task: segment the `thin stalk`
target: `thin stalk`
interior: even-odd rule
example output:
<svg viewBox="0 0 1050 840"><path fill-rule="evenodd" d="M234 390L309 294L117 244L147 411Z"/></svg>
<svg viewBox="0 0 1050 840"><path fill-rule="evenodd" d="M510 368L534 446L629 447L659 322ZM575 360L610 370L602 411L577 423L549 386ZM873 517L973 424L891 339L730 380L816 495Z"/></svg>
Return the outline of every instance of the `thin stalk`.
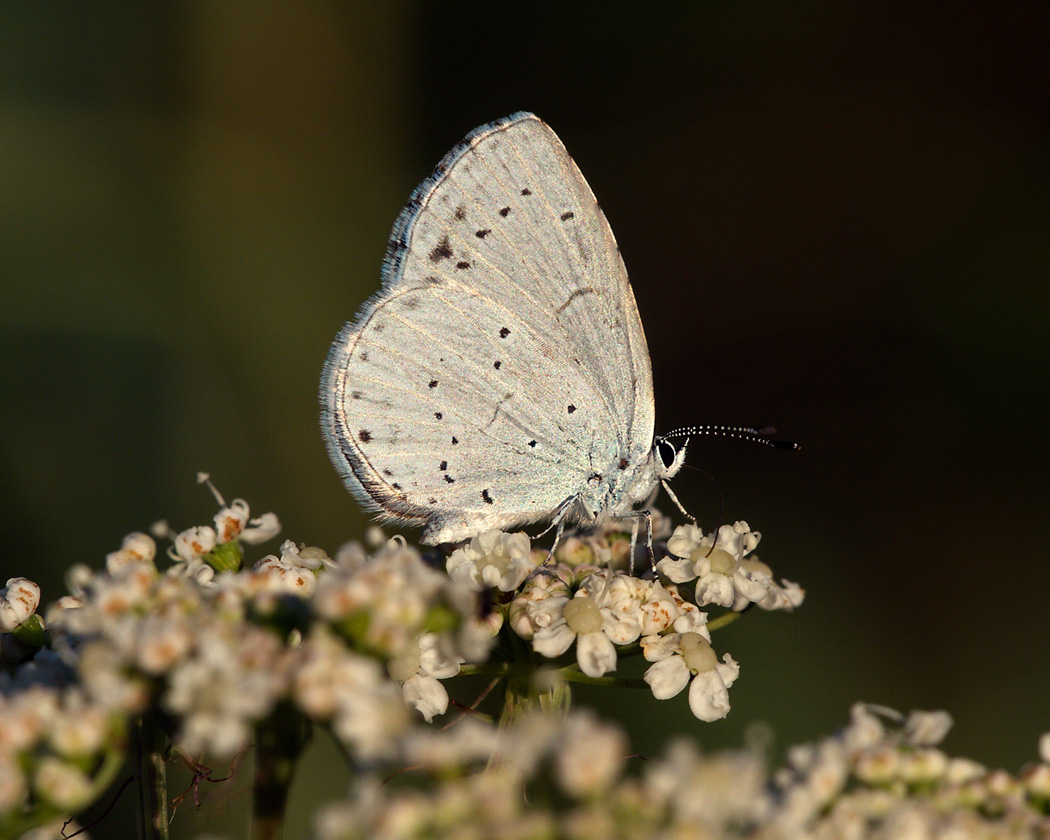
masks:
<svg viewBox="0 0 1050 840"><path fill-rule="evenodd" d="M283 703L257 730L253 790L251 840L280 840L288 797L297 760L313 736L309 722L292 706Z"/></svg>
<svg viewBox="0 0 1050 840"><path fill-rule="evenodd" d="M151 714L145 714L135 724L136 757L137 763L137 828L139 840L169 840L168 806L166 776L166 764L164 752L165 738L157 721Z"/></svg>

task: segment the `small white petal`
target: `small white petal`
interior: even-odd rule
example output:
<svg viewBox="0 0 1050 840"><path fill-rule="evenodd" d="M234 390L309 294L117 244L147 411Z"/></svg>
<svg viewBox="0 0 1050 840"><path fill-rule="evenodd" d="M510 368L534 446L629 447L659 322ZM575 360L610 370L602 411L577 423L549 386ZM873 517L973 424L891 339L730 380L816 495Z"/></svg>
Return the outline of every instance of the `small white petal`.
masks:
<svg viewBox="0 0 1050 840"><path fill-rule="evenodd" d="M723 655L723 661L715 666L727 690L735 682L739 675L740 668L738 663L727 653Z"/></svg>
<svg viewBox="0 0 1050 840"><path fill-rule="evenodd" d="M449 697L444 687L436 678L420 675L416 675L405 681L402 687L402 696L405 703L420 712L428 724L437 715L443 714L448 709Z"/></svg>
<svg viewBox="0 0 1050 840"><path fill-rule="evenodd" d="M727 689L718 668L699 674L692 681L689 692L689 703L690 709L694 716L706 722L711 722L726 717L730 709Z"/></svg>
<svg viewBox="0 0 1050 840"><path fill-rule="evenodd" d="M680 652L680 645L681 635L676 632L662 636L656 635L643 637L640 642L645 660L652 662L657 662Z"/></svg>
<svg viewBox="0 0 1050 840"><path fill-rule="evenodd" d="M934 711L930 712L914 711L909 714L905 727L905 735L909 743L922 746L939 744L947 734L954 722L947 711Z"/></svg>
<svg viewBox="0 0 1050 840"><path fill-rule="evenodd" d="M1050 732L1042 734L1039 740L1038 752L1041 759L1044 763L1050 764Z"/></svg>
<svg viewBox="0 0 1050 840"><path fill-rule="evenodd" d="M648 668L643 678L650 687L654 697L659 700L668 699L677 695L689 682L690 672L682 656L677 655L658 661Z"/></svg>
<svg viewBox="0 0 1050 840"><path fill-rule="evenodd" d="M616 651L614 645L602 631L582 634L577 640L577 660L583 673L592 677L599 677L608 672L616 670Z"/></svg>
<svg viewBox="0 0 1050 840"><path fill-rule="evenodd" d="M242 531L239 538L242 542L249 544L257 544L270 539L280 533L281 527L278 517L271 511L249 521L249 526Z"/></svg>
<svg viewBox="0 0 1050 840"><path fill-rule="evenodd" d="M657 562L657 571L674 583L686 583L693 580L697 577L695 570L695 564L687 558L683 559L677 559L669 555Z"/></svg>
<svg viewBox="0 0 1050 840"><path fill-rule="evenodd" d="M548 658L554 658L566 652L577 636L562 619L559 622L537 630L532 640L533 650Z"/></svg>
<svg viewBox="0 0 1050 840"><path fill-rule="evenodd" d="M714 605L728 607L732 606L735 598L735 591L732 578L724 574L714 572L701 577L697 582L695 592L696 601L700 605Z"/></svg>

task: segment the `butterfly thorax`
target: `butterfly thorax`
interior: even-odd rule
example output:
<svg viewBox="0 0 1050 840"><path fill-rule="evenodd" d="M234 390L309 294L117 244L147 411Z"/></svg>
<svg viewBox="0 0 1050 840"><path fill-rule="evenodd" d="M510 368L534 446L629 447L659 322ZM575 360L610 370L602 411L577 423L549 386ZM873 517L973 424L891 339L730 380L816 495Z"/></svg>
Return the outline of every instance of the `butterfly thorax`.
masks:
<svg viewBox="0 0 1050 840"><path fill-rule="evenodd" d="M586 487L579 495L579 517L581 521L594 523L629 516L636 506L649 498L660 480L660 463L653 450L647 452L641 447L635 447L636 451L618 454L608 461L604 470L593 472L588 478Z"/></svg>

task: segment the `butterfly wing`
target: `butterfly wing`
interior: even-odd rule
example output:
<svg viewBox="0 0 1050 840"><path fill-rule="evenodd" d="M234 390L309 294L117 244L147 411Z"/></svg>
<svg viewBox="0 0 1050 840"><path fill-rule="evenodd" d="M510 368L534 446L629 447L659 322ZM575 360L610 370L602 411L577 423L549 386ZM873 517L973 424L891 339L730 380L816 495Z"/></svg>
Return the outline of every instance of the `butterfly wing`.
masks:
<svg viewBox="0 0 1050 840"><path fill-rule="evenodd" d="M385 264L383 288L333 343L322 382L323 424L331 457L351 489L368 508L403 521L425 524L424 542L456 542L486 529L545 519L617 457L639 458L651 445L654 420L649 356L635 301L612 232L588 185L554 133L534 115L520 113L477 129L456 146L413 194L394 227Z"/></svg>

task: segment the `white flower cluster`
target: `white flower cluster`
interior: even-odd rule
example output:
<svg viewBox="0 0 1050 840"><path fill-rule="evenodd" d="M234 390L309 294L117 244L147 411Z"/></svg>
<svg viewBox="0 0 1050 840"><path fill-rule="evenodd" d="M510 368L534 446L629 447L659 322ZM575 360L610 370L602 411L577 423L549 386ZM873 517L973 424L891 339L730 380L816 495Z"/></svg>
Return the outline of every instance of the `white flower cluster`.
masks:
<svg viewBox="0 0 1050 840"><path fill-rule="evenodd" d="M279 556L271 555L244 569L241 543L275 535L280 525L271 513L252 521L243 499L228 506L219 498L221 509L212 525L176 532L157 527L173 539L170 569L158 571L156 541L145 533L132 534L107 558L103 572L75 565L66 577L71 593L48 608L45 621L38 613L40 587L24 578L12 578L0 593L0 644L6 669L0 672L0 836L15 836L60 814L68 816L99 795L123 761L132 719L149 715L163 723L177 749L190 756L231 757L250 746L260 725L287 705L308 719L328 725L355 760L396 757L413 719L405 700L428 717L446 710L448 697L438 680L455 674L463 662L484 661L495 634L478 617L479 594L430 566L399 537L388 541L369 557L353 543L333 559L320 549L283 543ZM413 661L412 673L391 678Z"/></svg>
<svg viewBox="0 0 1050 840"><path fill-rule="evenodd" d="M483 533L448 557L449 575L476 588L491 587L497 594L505 592L507 622L512 631L545 658L560 662L573 646L576 668L592 680L615 671L619 653L640 651L651 664L644 677L656 699L676 697L688 684L690 709L699 720L712 721L725 717L729 710L728 689L739 675L739 664L727 653L719 659L712 646L705 607L716 606L740 611L752 604L768 610L789 610L801 604L804 592L795 584L774 582L770 569L751 554L761 537L742 521L706 536L694 524L677 528L666 542L668 555L657 563L657 570L671 582L645 579L613 570L606 565L616 557L623 564L629 552L629 535L611 528L586 537L570 536L559 545L554 561L543 566L547 552L531 549L526 534ZM660 537L667 521L657 516L655 534Z"/></svg>
<svg viewBox="0 0 1050 840"><path fill-rule="evenodd" d="M691 739L674 741L663 757L631 762L623 731L586 713L573 713L561 722L549 716L529 716L502 730L471 720L445 732L416 734L407 751L413 763L440 781L425 788L384 785L376 778L357 784L347 801L325 807L315 822L313 840L488 837L647 840L656 837L703 840L754 838L761 840L893 840L929 840L1034 838L1046 836L1050 783L1049 755L1017 776L988 771L973 762L946 756L935 745L951 725L945 712L890 715L896 726L887 726L875 708L858 703L851 723L841 734L819 743L795 748L787 766L771 774L759 747L702 755Z"/></svg>

